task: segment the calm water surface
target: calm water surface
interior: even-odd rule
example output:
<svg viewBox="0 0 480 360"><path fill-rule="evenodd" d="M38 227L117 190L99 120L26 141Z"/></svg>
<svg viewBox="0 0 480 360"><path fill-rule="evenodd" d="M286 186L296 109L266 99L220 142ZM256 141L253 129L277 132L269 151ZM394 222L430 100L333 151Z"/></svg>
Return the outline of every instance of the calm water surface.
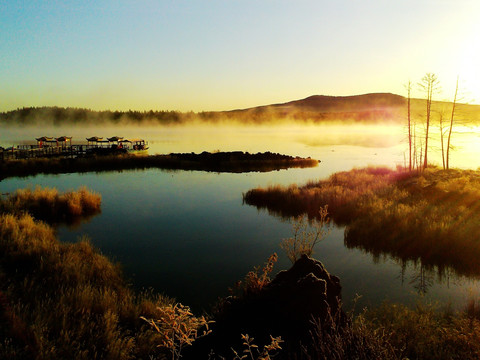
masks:
<svg viewBox="0 0 480 360"><path fill-rule="evenodd" d="M293 155L309 156L323 160L318 168L285 170L266 173L222 174L194 171L168 171L156 170L38 176L22 179L8 179L0 182L0 192L5 193L20 188L38 185L56 187L63 191L84 185L102 195L102 213L89 221L74 228L60 227L57 232L63 241L75 241L82 236L88 236L94 245L104 253L122 264L126 276L135 288L152 288L171 296L197 310L206 309L220 296L228 295L227 289L255 266L262 265L271 253L276 252L281 256L274 271L287 269L290 265L279 246L281 239L291 236L291 226L289 222L242 204L242 194L253 187L279 184L304 183L311 179L324 178L334 172L372 164L403 165L405 147L402 128L397 127L373 128L351 127L287 127L275 130L267 128L191 128L141 129L132 135L149 139L152 153L244 150L254 152L267 150ZM410 263L404 268L391 257L377 258L358 249L348 249L343 245L343 228L336 228L315 250L315 257L323 262L330 272L340 277L345 301L349 304L356 294L362 295L360 306L377 304L385 300L413 303L418 297L418 288L423 286L427 297L445 303L463 304L469 295L479 295L480 281L451 275L440 278L432 272L425 272L421 265ZM4 143L24 135L19 131L1 135ZM463 155L465 165L476 168L477 164L471 165L475 155ZM465 136L463 148L474 147Z"/></svg>

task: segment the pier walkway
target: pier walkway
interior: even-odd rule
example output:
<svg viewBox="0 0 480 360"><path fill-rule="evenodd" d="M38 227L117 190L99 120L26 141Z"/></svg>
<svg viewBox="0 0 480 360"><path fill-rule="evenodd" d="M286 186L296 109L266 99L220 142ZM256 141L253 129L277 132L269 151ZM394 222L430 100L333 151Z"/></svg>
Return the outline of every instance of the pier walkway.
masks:
<svg viewBox="0 0 480 360"><path fill-rule="evenodd" d="M6 149L0 148L0 161L15 159L25 159L45 157L54 157L58 156L67 157L74 157L85 156L89 150L94 148L90 145L79 145L57 146L44 146L40 147L37 145L19 145L19 146Z"/></svg>
<svg viewBox="0 0 480 360"><path fill-rule="evenodd" d="M37 138L37 144L33 145L21 145L15 146L5 149L0 147L0 161L22 159L53 157L82 157L88 155L104 155L123 154L128 152L137 153L145 152L148 148L148 143L141 139L126 139L116 136L104 140L100 137L95 137L87 138L87 144L72 144L71 137L62 136L58 138L45 137Z"/></svg>

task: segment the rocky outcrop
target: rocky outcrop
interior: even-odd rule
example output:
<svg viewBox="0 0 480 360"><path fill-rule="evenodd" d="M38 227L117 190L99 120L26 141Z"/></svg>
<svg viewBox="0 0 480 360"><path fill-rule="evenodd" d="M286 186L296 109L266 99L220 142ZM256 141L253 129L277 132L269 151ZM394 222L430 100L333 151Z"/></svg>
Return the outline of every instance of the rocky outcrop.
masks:
<svg viewBox="0 0 480 360"><path fill-rule="evenodd" d="M338 321L343 321L344 316L339 304L341 296L340 280L335 276L329 274L321 262L303 255L289 270L280 272L270 283L257 292L240 297L231 297L224 300L215 316L211 335L198 341L191 350L198 356L199 352L208 352L214 348L217 355L228 357L232 355L231 348L242 349L240 335L246 333L255 338L255 343L260 346L270 342L270 336L281 336L284 341L282 348L293 351L301 343L306 344L311 338L310 332L314 327L312 320L322 323L329 321L332 317Z"/></svg>

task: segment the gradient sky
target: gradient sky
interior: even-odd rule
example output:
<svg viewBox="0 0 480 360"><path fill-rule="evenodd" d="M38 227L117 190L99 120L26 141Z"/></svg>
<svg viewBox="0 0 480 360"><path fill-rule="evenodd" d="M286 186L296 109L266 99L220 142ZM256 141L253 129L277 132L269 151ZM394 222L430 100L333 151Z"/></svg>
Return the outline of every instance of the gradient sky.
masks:
<svg viewBox="0 0 480 360"><path fill-rule="evenodd" d="M373 92L390 92L406 95L404 85L409 79L416 84L426 72L437 73L443 90L435 98L452 100L457 74L465 101L480 103L480 0L311 0L265 0L261 1L211 0L158 0L34 1L0 0L0 112L26 106L69 106L96 109L179 110L183 111L226 110L294 100L316 94L333 95L349 95ZM422 97L420 91L415 86L413 96Z"/></svg>

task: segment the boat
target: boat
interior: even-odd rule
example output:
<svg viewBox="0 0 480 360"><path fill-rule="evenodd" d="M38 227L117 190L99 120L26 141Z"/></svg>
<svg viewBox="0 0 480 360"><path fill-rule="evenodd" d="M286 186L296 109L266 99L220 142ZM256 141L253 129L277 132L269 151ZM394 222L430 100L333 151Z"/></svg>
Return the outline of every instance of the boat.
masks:
<svg viewBox="0 0 480 360"><path fill-rule="evenodd" d="M124 139L119 142L125 147L129 153L136 154L146 154L149 147L148 148L148 143L143 139Z"/></svg>
<svg viewBox="0 0 480 360"><path fill-rule="evenodd" d="M148 145L146 141L142 139L126 139L123 137L115 136L108 138L104 141L102 137L93 136L95 137L86 138L87 142L87 154L98 155L109 155L130 153L133 154L146 154L148 149Z"/></svg>

